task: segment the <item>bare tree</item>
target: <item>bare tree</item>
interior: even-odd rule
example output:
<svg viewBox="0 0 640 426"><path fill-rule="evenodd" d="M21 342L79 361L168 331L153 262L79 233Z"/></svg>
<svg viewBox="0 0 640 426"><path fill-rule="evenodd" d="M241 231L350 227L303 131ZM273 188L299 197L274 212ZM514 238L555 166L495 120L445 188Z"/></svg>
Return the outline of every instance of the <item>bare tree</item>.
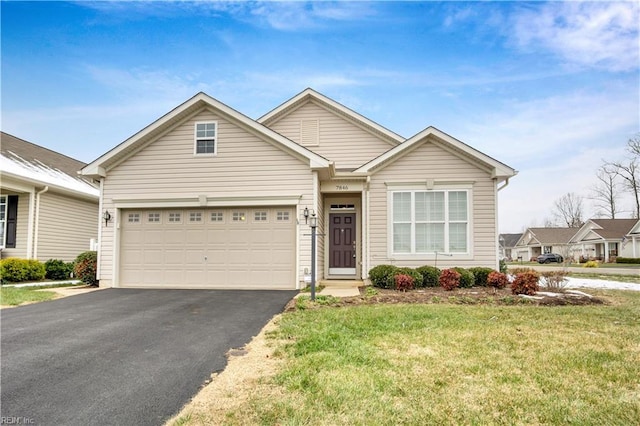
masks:
<svg viewBox="0 0 640 426"><path fill-rule="evenodd" d="M570 192L557 199L554 203L554 209L552 213L556 217L558 221L564 224L568 227L579 227L584 224L583 217L583 197L571 192Z"/></svg>
<svg viewBox="0 0 640 426"><path fill-rule="evenodd" d="M628 140L627 147L627 151L630 155L630 158L619 162L607 163L614 168L618 176L623 179L624 188L634 196L635 205L633 214L635 218L640 218L640 135Z"/></svg>
<svg viewBox="0 0 640 426"><path fill-rule="evenodd" d="M597 213L607 218L616 219L616 214L620 213L618 206L618 202L620 194L617 179L618 175L615 168L609 165L605 164L598 169L597 176L598 182L592 190L592 194L591 198L595 201L594 205L597 209Z"/></svg>

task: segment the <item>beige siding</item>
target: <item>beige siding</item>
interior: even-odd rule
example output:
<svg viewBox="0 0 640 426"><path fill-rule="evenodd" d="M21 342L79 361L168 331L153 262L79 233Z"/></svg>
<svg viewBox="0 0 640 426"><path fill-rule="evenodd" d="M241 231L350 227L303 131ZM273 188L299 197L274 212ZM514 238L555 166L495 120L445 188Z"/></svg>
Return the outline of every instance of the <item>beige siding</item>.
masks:
<svg viewBox="0 0 640 426"><path fill-rule="evenodd" d="M84 200L76 199L63 195L51 192L47 192L40 195L40 207L37 245L34 249L39 260L44 261L51 259L60 259L66 261L73 261L81 253L90 249L90 239L97 239L98 229L98 203Z"/></svg>
<svg viewBox="0 0 640 426"><path fill-rule="evenodd" d="M299 208L313 205L313 175L309 168L308 160L304 161L263 140L223 118L208 111L204 111L175 128L108 172L103 191L103 208L115 212L114 200L131 200L150 199L169 200L180 199L197 200L201 194L211 198L240 197L250 199L256 197L300 197ZM194 122L217 119L218 127L217 155L213 157L208 156L194 156ZM112 285L113 276L114 234L117 225L112 222L106 227L102 222L101 262L101 285ZM298 226L300 245L300 278L303 270L310 267L310 248L308 227Z"/></svg>
<svg viewBox="0 0 640 426"><path fill-rule="evenodd" d="M336 168L356 168L368 162L393 147L392 145L344 118L312 102L309 102L270 126L275 131L299 143L303 143L301 136L301 123L305 120L319 120L319 143L310 142L307 148L336 163ZM304 139L310 141L315 139Z"/></svg>
<svg viewBox="0 0 640 426"><path fill-rule="evenodd" d="M417 267L427 264L433 265L433 256L408 260L389 259L387 248L388 238L387 182L423 182L428 179L443 180L449 179L474 181L471 192L472 199L470 205L473 214L470 226L471 238L471 259L454 259L442 256L438 258L438 267L459 266L463 267L480 266L496 267L495 190L495 183L487 172L431 143L427 142L410 153L372 175L370 189L370 239L371 261L370 268L380 264L392 263L401 266Z"/></svg>
<svg viewBox="0 0 640 426"><path fill-rule="evenodd" d="M27 258L29 254L27 254L29 211L29 201L30 193L3 192L2 195L18 195L17 221L16 224L16 248L5 248L1 253L2 258L12 257Z"/></svg>

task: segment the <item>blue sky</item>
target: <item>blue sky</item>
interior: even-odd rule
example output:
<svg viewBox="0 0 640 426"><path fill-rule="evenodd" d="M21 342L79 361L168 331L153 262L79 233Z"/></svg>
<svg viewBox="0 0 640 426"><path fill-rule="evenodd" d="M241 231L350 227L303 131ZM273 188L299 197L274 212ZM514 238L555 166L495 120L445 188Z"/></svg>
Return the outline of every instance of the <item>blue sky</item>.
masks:
<svg viewBox="0 0 640 426"><path fill-rule="evenodd" d="M255 119L309 86L407 138L432 125L520 171L500 196L500 231L517 233L527 226L542 226L555 199L571 191L584 196L587 216L595 215L589 199L601 159L623 160L626 141L640 132L640 6L635 2L196 2L0 2L2 26L2 130L88 163L201 90ZM622 205L631 213L630 199Z"/></svg>

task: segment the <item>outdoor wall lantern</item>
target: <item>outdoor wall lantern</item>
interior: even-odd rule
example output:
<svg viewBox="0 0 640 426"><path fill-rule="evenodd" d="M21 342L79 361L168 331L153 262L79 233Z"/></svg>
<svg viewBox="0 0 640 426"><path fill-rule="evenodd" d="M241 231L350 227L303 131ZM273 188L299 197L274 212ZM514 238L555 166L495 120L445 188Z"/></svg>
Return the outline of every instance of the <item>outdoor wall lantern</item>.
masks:
<svg viewBox="0 0 640 426"><path fill-rule="evenodd" d="M113 218L108 210L105 210L103 214L103 219L105 222L105 226L108 226L108 222Z"/></svg>
<svg viewBox="0 0 640 426"><path fill-rule="evenodd" d="M308 224L309 212L309 210L306 206L303 212L303 215L305 219L305 224Z"/></svg>

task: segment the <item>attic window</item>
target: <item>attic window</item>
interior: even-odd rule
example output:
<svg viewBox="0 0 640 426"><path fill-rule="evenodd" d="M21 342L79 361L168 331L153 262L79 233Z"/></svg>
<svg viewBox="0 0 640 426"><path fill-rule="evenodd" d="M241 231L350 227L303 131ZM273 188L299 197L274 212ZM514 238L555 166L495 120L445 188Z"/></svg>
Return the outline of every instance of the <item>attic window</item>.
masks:
<svg viewBox="0 0 640 426"><path fill-rule="evenodd" d="M304 146L319 146L319 120L315 119L303 119L300 123L300 143Z"/></svg>
<svg viewBox="0 0 640 426"><path fill-rule="evenodd" d="M217 152L217 122L199 122L195 123L195 142L194 151L195 155L215 155Z"/></svg>

